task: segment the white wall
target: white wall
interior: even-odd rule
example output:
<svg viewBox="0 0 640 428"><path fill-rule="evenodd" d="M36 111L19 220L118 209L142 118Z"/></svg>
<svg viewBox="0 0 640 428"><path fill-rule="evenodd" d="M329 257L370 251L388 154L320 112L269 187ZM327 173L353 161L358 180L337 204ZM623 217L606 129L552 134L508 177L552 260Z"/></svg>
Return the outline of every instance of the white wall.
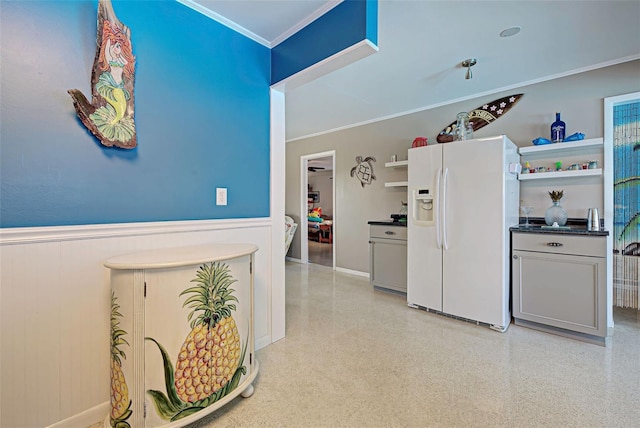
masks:
<svg viewBox="0 0 640 428"><path fill-rule="evenodd" d="M0 366L1 389L0 427L43 427L76 415L108 402L110 393L109 375L110 341L110 293L109 270L103 267L103 261L113 256L151 249L212 243L245 242L257 245L255 276L255 325L256 347L260 348L271 342L272 227L270 219L235 220L127 224L111 225L5 229L0 230Z"/></svg>

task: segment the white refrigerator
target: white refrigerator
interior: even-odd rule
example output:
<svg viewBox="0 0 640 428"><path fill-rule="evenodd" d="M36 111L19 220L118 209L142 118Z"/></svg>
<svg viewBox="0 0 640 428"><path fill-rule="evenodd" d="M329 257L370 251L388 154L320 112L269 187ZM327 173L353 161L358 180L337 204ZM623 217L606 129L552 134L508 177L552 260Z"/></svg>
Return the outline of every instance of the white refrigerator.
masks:
<svg viewBox="0 0 640 428"><path fill-rule="evenodd" d="M505 135L415 148L409 150L408 179L409 188L407 260L407 299L409 306L427 309L487 324L497 331L505 331L510 323L510 226L519 224L519 184L516 173L509 172L519 161L518 149Z"/></svg>

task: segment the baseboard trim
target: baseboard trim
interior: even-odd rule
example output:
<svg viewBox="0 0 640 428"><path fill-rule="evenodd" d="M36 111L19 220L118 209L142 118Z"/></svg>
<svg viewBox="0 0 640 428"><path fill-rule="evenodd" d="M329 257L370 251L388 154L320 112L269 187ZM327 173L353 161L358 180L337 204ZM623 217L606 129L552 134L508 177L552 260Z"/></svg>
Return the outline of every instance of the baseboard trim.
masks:
<svg viewBox="0 0 640 428"><path fill-rule="evenodd" d="M370 274L366 272L363 272L344 268L338 267L336 267L335 270L342 273L350 274L364 277L369 278Z"/></svg>
<svg viewBox="0 0 640 428"><path fill-rule="evenodd" d="M69 428L88 427L103 421L109 415L110 407L110 402L107 401L100 404L73 416L48 426L47 428Z"/></svg>
<svg viewBox="0 0 640 428"><path fill-rule="evenodd" d="M256 340L255 345L255 350L258 350L263 348L271 344L272 343L271 340L270 336L265 336L261 338Z"/></svg>

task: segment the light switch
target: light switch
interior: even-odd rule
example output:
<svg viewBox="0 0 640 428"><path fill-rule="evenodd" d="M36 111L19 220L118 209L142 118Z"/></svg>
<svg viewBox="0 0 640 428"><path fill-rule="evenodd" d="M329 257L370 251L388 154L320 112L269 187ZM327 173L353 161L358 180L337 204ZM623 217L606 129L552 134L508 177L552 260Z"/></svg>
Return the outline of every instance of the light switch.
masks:
<svg viewBox="0 0 640 428"><path fill-rule="evenodd" d="M216 188L216 205L222 206L226 206L227 204L227 188Z"/></svg>

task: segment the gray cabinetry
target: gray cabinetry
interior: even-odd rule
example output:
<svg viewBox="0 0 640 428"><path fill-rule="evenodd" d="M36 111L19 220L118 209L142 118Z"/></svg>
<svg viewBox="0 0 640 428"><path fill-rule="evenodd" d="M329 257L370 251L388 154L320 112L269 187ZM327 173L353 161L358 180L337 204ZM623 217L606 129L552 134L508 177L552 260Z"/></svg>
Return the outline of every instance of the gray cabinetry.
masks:
<svg viewBox="0 0 640 428"><path fill-rule="evenodd" d="M383 225L370 225L370 284L376 288L381 288L403 293L406 293L407 287L407 229L405 226Z"/></svg>
<svg viewBox="0 0 640 428"><path fill-rule="evenodd" d="M607 335L606 314L606 236L575 236L559 234L513 233L512 257L513 313L515 323L587 341L604 344Z"/></svg>

